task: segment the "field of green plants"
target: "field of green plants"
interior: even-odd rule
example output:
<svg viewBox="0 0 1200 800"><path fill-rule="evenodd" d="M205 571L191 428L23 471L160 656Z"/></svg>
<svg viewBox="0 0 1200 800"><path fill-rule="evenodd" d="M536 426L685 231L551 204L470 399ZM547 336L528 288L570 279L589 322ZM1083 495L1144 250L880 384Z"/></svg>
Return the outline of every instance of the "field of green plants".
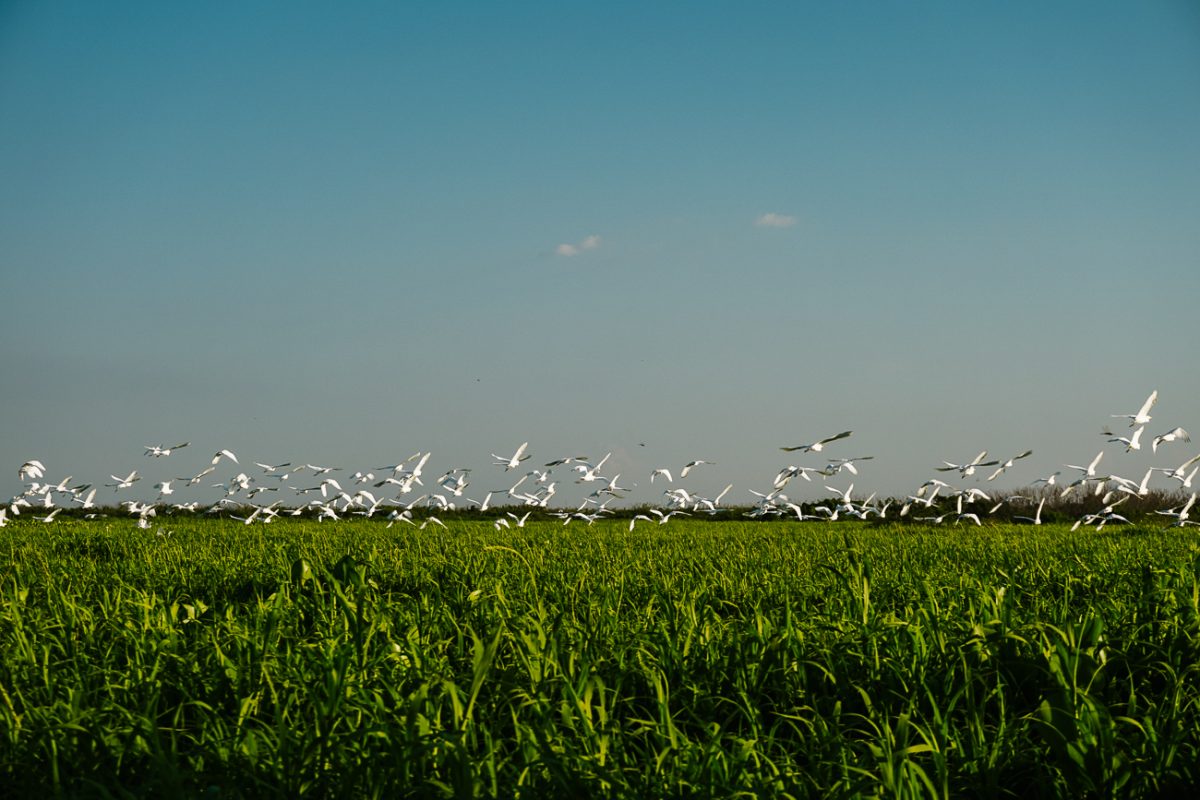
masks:
<svg viewBox="0 0 1200 800"><path fill-rule="evenodd" d="M374 520L319 524L305 519L250 527L226 520L179 517L147 531L120 521L62 519L50 524L22 521L0 530L0 782L7 796L404 797L1140 797L1172 795L1200 782L1200 551L1194 531L1139 525L1069 531L1069 525L926 527L915 525L680 520L628 530L627 520L564 526L553 519L497 531L489 521L447 520L449 528L388 527Z"/></svg>

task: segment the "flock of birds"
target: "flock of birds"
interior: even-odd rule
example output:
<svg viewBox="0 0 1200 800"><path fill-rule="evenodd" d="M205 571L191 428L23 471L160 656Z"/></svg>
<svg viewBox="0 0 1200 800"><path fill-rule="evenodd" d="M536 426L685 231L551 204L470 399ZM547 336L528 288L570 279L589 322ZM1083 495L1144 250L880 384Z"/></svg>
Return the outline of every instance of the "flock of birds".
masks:
<svg viewBox="0 0 1200 800"><path fill-rule="evenodd" d="M621 474L604 475L611 453L594 461L585 456L564 456L527 470L523 465L532 458L525 441L511 455L490 454L501 474L522 473L510 485L488 491L477 500L467 496L472 469L453 467L434 477L426 471L432 453L421 451L396 464L351 473L338 467L303 464L257 462L246 472L234 451L221 449L194 475L158 481L153 500L126 499L112 505L96 499L102 488L119 497L143 480L137 468L104 484L72 483L71 475L52 483L41 460L26 460L17 471L26 488L0 509L0 528L21 515L50 524L64 508L80 509L91 519L119 506L141 528L153 528L159 513L225 513L244 524L269 523L282 515L313 514L318 521L335 521L351 515L424 526L445 524L433 513L467 509L504 511L493 521L496 527L522 527L537 509L568 523L578 521L590 524L614 512L610 502L623 497L633 486L621 486ZM894 516L937 524L982 524L982 518L999 510L1004 504L1029 503L1031 515L1013 515L1012 520L1040 526L1047 493L1038 499L1018 494L994 495L964 480L973 476L990 483L1034 452L1027 449L1007 459L989 459L986 449L964 463L945 461L933 468L958 484L932 477L901 499L854 498L854 483L843 489L824 483L830 499L816 505L796 503L783 492L792 480L831 479L845 473L858 476L858 465L875 457L825 457L821 466L784 466L764 491L748 490L756 499L745 513L748 517L784 517L798 520L885 519L896 505ZM1190 518L1197 492L1187 495L1200 468L1200 453L1175 466L1151 466L1139 480L1100 471L1104 448L1086 465L1063 464L1063 469L1031 482L1031 486L1053 487L1058 496L1089 495L1101 498L1101 510L1078 517L1073 528L1130 522L1117 511L1129 498L1150 496L1152 476L1161 473L1185 501L1156 513L1172 520L1166 527L1200 525ZM675 483L712 461L696 458L676 471L663 466L650 471L648 482L664 486L661 504L631 517L630 531L640 522L664 524L675 516L719 513L733 483L711 499ZM1111 415L1113 419L1128 420L1129 435L1119 436L1105 428L1106 443L1122 445L1126 453L1139 450L1159 393L1153 391L1136 413ZM809 443L780 447L783 452L816 455L853 435L849 430ZM551 506L564 475L589 491L577 505ZM178 493L206 482L223 494L217 502L182 501ZM1190 442L1190 434L1180 426L1151 437L1151 452L1176 442ZM147 445L143 456L153 459L167 458L191 445L185 442L168 446ZM212 477L223 464L234 473L214 484Z"/></svg>

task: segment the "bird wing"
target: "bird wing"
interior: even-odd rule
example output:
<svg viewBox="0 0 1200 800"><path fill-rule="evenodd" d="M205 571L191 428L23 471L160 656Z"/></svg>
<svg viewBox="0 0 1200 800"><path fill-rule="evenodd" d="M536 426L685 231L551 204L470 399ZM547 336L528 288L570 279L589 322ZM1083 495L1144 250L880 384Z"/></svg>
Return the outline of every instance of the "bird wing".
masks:
<svg viewBox="0 0 1200 800"><path fill-rule="evenodd" d="M1146 415L1156 402L1158 393L1155 389L1147 399L1136 415L1141 417Z"/></svg>
<svg viewBox="0 0 1200 800"><path fill-rule="evenodd" d="M825 444L851 436L852 431L844 431L835 435L819 441L818 444Z"/></svg>

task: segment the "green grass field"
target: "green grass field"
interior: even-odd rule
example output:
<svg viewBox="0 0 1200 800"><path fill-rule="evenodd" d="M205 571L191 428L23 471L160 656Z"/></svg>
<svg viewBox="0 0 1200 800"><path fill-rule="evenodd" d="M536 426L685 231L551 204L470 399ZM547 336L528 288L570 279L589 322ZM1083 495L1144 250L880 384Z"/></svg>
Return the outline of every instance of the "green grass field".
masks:
<svg viewBox="0 0 1200 800"><path fill-rule="evenodd" d="M543 521L499 532L487 521L447 520L450 529L302 521L257 525L184 517L160 521L163 535L119 521L18 522L0 530L0 782L7 796L406 797L1164 797L1200 783L1200 555L1195 532L1136 526L1069 532L1066 525L951 527L676 520L660 527L607 519L590 526Z"/></svg>

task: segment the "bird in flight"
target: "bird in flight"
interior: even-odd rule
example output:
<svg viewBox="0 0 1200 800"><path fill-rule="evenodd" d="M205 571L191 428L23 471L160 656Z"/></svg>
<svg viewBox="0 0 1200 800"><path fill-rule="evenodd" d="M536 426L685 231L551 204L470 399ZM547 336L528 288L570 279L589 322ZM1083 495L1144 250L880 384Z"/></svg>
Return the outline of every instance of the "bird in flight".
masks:
<svg viewBox="0 0 1200 800"><path fill-rule="evenodd" d="M1126 445L1126 452L1141 449L1140 438L1146 426L1140 425L1130 437L1121 437L1113 436L1110 431L1104 431L1103 435L1112 436L1106 441L1113 442L1122 443Z"/></svg>
<svg viewBox="0 0 1200 800"><path fill-rule="evenodd" d="M1139 410L1133 414L1121 414L1109 415L1114 418L1130 419L1129 427L1134 427L1140 425L1144 425L1153 419L1149 414L1149 412L1156 402L1158 393L1155 389L1149 396Z"/></svg>
<svg viewBox="0 0 1200 800"><path fill-rule="evenodd" d="M937 471L947 472L952 471L958 471L961 477L967 477L973 474L978 467L998 465L1000 462L996 460L988 461L984 461L987 455L987 450L981 452L971 461L965 464L956 464L946 461L942 462L947 466L941 467L935 467Z"/></svg>
<svg viewBox="0 0 1200 800"><path fill-rule="evenodd" d="M144 455L148 456L157 457L169 456L175 450L181 449L189 445L189 441L167 447L159 445L146 445Z"/></svg>
<svg viewBox="0 0 1200 800"><path fill-rule="evenodd" d="M781 447L781 450L787 452L799 451L806 452L821 452L826 445L835 441L846 438L852 435L852 431L845 431L810 444L805 444Z"/></svg>
<svg viewBox="0 0 1200 800"><path fill-rule="evenodd" d="M495 465L504 466L506 471L516 468L523 461L531 457L524 452L528 446L528 442L523 442L512 456L501 456L493 453L492 457L497 460L493 462Z"/></svg>
<svg viewBox="0 0 1200 800"><path fill-rule="evenodd" d="M126 476L122 478L115 475L109 475L116 482L113 484L105 484L115 489L113 490L118 490L131 487L136 481L141 480L135 469Z"/></svg>
<svg viewBox="0 0 1200 800"><path fill-rule="evenodd" d="M1156 452L1158 445L1176 441L1190 442L1190 436L1188 432L1181 427L1176 427L1170 431L1154 437L1152 441L1152 451Z"/></svg>
<svg viewBox="0 0 1200 800"><path fill-rule="evenodd" d="M690 470L698 465L707 464L715 464L715 462L704 460L692 460L683 466L678 474L681 478L686 477Z"/></svg>
<svg viewBox="0 0 1200 800"><path fill-rule="evenodd" d="M987 479L989 482L993 480L1005 471L1013 466L1016 460L1022 459L1032 455L1032 449L1024 451L1020 454L1009 459L1001 464Z"/></svg>
<svg viewBox="0 0 1200 800"><path fill-rule="evenodd" d="M24 480L28 477L37 480L41 479L44 475L45 468L41 461L35 460L28 460L18 469L18 475L20 480Z"/></svg>
<svg viewBox="0 0 1200 800"><path fill-rule="evenodd" d="M1018 521L1027 522L1033 525L1041 525L1042 523L1041 515L1043 507L1045 503L1045 497L1042 497L1038 505L1034 517L1016 516L1012 517L1013 521Z"/></svg>
<svg viewBox="0 0 1200 800"><path fill-rule="evenodd" d="M1088 466L1085 467L1076 465L1063 465L1068 468L1080 471L1086 477L1090 478L1096 476L1096 468L1105 451L1100 451Z"/></svg>

